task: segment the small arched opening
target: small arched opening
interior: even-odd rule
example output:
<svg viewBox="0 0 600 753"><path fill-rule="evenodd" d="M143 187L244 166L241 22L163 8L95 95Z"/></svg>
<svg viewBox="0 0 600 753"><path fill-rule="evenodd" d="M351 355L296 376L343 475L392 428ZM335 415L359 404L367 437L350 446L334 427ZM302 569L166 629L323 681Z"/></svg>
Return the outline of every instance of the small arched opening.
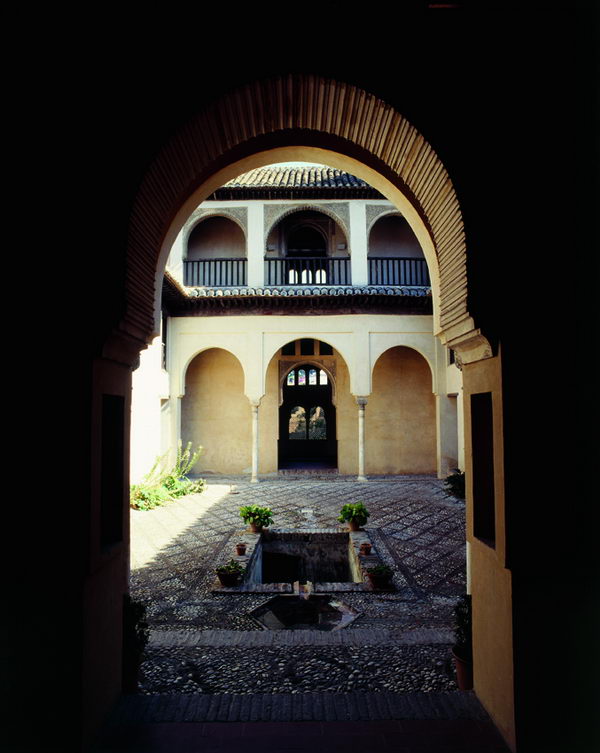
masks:
<svg viewBox="0 0 600 753"><path fill-rule="evenodd" d="M246 239L243 231L233 220L222 216L208 217L197 224L190 233L187 241L186 256L184 263L185 284L189 286L224 287L246 285L247 276L246 263Z"/></svg>
<svg viewBox="0 0 600 753"><path fill-rule="evenodd" d="M303 209L287 213L269 232L265 257L265 279L267 285L329 285L350 284L350 261L347 249L347 237L339 223L325 213L310 209Z"/></svg>

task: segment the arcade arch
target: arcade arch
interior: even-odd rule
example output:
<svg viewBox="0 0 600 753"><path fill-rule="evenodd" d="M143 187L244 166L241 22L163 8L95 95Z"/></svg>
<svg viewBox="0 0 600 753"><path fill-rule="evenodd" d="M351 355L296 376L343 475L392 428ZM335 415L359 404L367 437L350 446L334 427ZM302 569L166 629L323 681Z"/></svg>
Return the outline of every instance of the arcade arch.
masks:
<svg viewBox="0 0 600 753"><path fill-rule="evenodd" d="M251 413L248 400L244 393L244 373L240 361L229 351L219 348L209 348L196 355L189 364L185 374L185 392L181 401L181 437L184 445L191 441L194 447L203 446L203 451L193 471L197 473L206 472L241 473L246 472L251 463ZM221 437L226 437L228 441L222 441Z"/></svg>
<svg viewBox="0 0 600 753"><path fill-rule="evenodd" d="M432 389L432 374L427 360L413 348L396 346L384 351L373 366L372 387L365 416L366 424L366 474L428 474L436 472L436 404Z"/></svg>
<svg viewBox="0 0 600 753"><path fill-rule="evenodd" d="M456 351L463 365L475 364L469 389L494 393L494 434L502 435L497 423L502 407L499 383L500 363L469 313L466 251L461 211L449 175L430 145L399 113L365 92L350 85L313 76L298 75L258 82L229 94L200 113L158 156L140 187L132 213L127 254L128 281L122 322L104 347L106 356L119 348L129 353L132 339L142 346L159 330L161 281L169 251L191 210L197 206L219 186L251 168L284 161L302 160L326 163L358 176L379 190L401 211L417 238L427 261L433 294L434 334ZM514 710L512 634L502 626L510 623L511 605L509 574L503 569L505 553L502 528L497 538L497 563L486 559L478 548L475 572L482 572L476 585L476 603L487 607L479 612L480 623L475 628L477 689L506 738L514 733ZM484 594L496 592L502 595L490 606ZM504 519L503 500L498 499L497 520ZM496 487L502 488L500 461ZM482 360L492 360L479 369ZM214 128L216 122L227 126Z"/></svg>

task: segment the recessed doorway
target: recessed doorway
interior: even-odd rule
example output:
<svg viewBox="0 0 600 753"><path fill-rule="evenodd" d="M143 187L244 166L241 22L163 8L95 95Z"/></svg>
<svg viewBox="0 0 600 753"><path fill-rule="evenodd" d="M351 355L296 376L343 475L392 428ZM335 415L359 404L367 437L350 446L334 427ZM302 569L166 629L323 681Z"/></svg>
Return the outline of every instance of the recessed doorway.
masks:
<svg viewBox="0 0 600 753"><path fill-rule="evenodd" d="M330 379L326 371L315 364L305 363L294 366L287 372L282 388L283 400L279 410L279 426L278 465L279 469L326 469L337 468L336 412L332 399L332 387Z"/></svg>

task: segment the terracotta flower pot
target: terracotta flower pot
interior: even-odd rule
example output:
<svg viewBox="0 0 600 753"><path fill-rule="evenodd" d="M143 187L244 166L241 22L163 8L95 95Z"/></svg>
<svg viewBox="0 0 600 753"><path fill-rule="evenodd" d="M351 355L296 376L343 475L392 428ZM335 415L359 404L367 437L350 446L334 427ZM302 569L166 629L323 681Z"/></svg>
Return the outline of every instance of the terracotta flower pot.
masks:
<svg viewBox="0 0 600 753"><path fill-rule="evenodd" d="M250 526L250 531L253 533L261 533L263 530L263 526L252 522L248 525Z"/></svg>
<svg viewBox="0 0 600 753"><path fill-rule="evenodd" d="M348 522L348 526L350 531L358 531L360 527L358 523L354 520L351 519L351 520L346 521Z"/></svg>
<svg viewBox="0 0 600 753"><path fill-rule="evenodd" d="M360 549L360 554L366 555L370 554L372 546L369 542L365 542L361 544Z"/></svg>
<svg viewBox="0 0 600 753"><path fill-rule="evenodd" d="M233 587L237 585L240 581L240 575L236 573L216 573L222 586L229 587Z"/></svg>
<svg viewBox="0 0 600 753"><path fill-rule="evenodd" d="M242 556L245 555L246 551L246 544L237 544L236 547L236 552L238 556Z"/></svg>
<svg viewBox="0 0 600 753"><path fill-rule="evenodd" d="M469 690L473 688L473 669L472 660L461 656L453 647L452 651L456 672L457 684L460 690Z"/></svg>
<svg viewBox="0 0 600 753"><path fill-rule="evenodd" d="M371 584L374 589L386 589L390 587L390 577L386 576L376 575L367 573L367 575Z"/></svg>

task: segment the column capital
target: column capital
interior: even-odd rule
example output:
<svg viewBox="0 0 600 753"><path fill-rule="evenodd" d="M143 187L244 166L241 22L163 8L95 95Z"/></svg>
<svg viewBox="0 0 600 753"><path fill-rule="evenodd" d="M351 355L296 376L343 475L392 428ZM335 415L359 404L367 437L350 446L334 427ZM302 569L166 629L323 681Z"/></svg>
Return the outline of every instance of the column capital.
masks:
<svg viewBox="0 0 600 753"><path fill-rule="evenodd" d="M252 408L253 409L257 409L260 405L262 398L262 397L258 398L250 397L248 397L248 399Z"/></svg>
<svg viewBox="0 0 600 753"><path fill-rule="evenodd" d="M368 396L355 396L355 398L356 404L360 407L358 408L363 408L367 405L368 401Z"/></svg>

